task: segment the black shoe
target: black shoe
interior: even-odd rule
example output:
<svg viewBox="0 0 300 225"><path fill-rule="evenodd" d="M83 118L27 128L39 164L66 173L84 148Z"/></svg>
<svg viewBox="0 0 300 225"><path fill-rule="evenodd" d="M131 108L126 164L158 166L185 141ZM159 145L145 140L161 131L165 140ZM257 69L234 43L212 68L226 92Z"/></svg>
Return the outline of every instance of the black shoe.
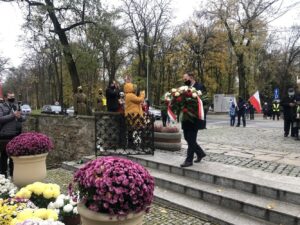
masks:
<svg viewBox="0 0 300 225"><path fill-rule="evenodd" d="M240 127L240 125L236 125L236 127Z"/></svg>
<svg viewBox="0 0 300 225"><path fill-rule="evenodd" d="M193 163L191 162L184 162L184 163L179 166L182 167L189 167L193 165Z"/></svg>
<svg viewBox="0 0 300 225"><path fill-rule="evenodd" d="M207 155L204 153L205 154L200 157L197 156L197 159L193 161L196 163L202 162L200 161Z"/></svg>
<svg viewBox="0 0 300 225"><path fill-rule="evenodd" d="M288 134L284 134L284 137L288 137Z"/></svg>

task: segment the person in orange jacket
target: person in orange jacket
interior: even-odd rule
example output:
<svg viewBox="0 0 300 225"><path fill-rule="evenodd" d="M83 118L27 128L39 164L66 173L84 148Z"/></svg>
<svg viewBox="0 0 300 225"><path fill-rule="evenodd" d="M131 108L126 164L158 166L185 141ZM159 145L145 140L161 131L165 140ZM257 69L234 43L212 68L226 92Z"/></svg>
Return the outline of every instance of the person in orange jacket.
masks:
<svg viewBox="0 0 300 225"><path fill-rule="evenodd" d="M133 84L130 82L126 83L125 83L124 87L125 97L125 116L127 116L129 114L138 114L141 116L143 116L142 104L144 101L145 96L145 92L143 91L140 92L140 96L135 93L136 91Z"/></svg>

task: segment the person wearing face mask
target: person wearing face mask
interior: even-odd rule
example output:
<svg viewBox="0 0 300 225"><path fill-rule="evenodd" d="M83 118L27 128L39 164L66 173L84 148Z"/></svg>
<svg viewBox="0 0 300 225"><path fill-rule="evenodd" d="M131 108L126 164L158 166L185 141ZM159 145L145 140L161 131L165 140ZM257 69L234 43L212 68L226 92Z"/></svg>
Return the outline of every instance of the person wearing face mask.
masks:
<svg viewBox="0 0 300 225"><path fill-rule="evenodd" d="M87 102L87 96L83 92L82 86L80 86L77 88L77 92L78 93L74 94L74 111L75 115L88 115Z"/></svg>
<svg viewBox="0 0 300 225"><path fill-rule="evenodd" d="M199 163L206 155L202 148L201 148L197 142L197 136L200 123L200 119L193 122L186 120L181 122L181 126L183 130L184 137L188 144L187 155L187 156L183 164L179 165L182 167L188 167L193 165L193 162L194 155L195 153L197 157L194 161L195 163ZM184 84L188 86L194 87L197 90L204 91L204 86L194 80L194 77L192 73L187 73L183 75Z"/></svg>
<svg viewBox="0 0 300 225"><path fill-rule="evenodd" d="M13 164L12 160L8 158L8 156L6 152L6 146L9 141L13 138L18 135L22 132L22 122L25 121L25 117L22 117L21 112L20 110L19 112L19 108L15 102L15 97L14 93L8 91L7 95L6 100L4 103L0 103L0 124L1 128L0 133L0 148L1 152L0 163L0 173L6 176L7 178L8 174L8 164L9 166L9 175L13 177Z"/></svg>
<svg viewBox="0 0 300 225"><path fill-rule="evenodd" d="M291 129L291 135L292 137L296 137L298 136L297 131L298 130L293 127L293 122L295 121L296 117L296 112L297 108L295 95L295 91L293 88L289 88L288 91L287 95L281 102L282 108L283 106L284 122L284 137L287 137L289 134Z"/></svg>
<svg viewBox="0 0 300 225"><path fill-rule="evenodd" d="M119 102L120 94L119 96L120 91L118 86L116 82L116 81L112 80L114 81L110 81L108 86L106 90L107 106L107 110L110 112L118 112L119 106Z"/></svg>

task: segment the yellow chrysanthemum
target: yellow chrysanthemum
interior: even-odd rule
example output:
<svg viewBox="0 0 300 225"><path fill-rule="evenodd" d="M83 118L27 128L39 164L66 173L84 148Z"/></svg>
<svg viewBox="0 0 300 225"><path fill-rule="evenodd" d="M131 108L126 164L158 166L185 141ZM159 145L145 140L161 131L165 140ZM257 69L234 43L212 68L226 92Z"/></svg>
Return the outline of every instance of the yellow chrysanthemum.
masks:
<svg viewBox="0 0 300 225"><path fill-rule="evenodd" d="M48 219L48 214L47 209L43 208L42 209L38 209L34 211L34 217L39 218L44 220Z"/></svg>
<svg viewBox="0 0 300 225"><path fill-rule="evenodd" d="M54 197L53 191L50 189L46 189L43 193L43 197L47 199L49 199Z"/></svg>

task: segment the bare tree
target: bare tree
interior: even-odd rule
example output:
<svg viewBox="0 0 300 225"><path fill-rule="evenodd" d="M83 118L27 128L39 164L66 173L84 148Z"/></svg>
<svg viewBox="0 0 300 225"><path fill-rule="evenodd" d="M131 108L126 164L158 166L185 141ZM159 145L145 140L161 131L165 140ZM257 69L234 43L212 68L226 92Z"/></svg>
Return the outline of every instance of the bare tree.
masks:
<svg viewBox="0 0 300 225"><path fill-rule="evenodd" d="M70 76L72 81L73 91L75 91L80 84L80 82L75 62L69 42L69 38L67 34L69 31L75 28L92 22L86 19L85 17L87 9L92 9L93 1L80 0L75 2L76 1L64 1L56 2L55 6L53 0L38 0L34 1L28 0L21 1L15 0L0 0L6 2L19 2L20 6L21 5L27 4L27 22L30 23L33 21L40 26L41 31L44 29L49 29L49 31L57 35L62 47L62 49ZM45 24L50 19L52 25L48 28Z"/></svg>
<svg viewBox="0 0 300 225"><path fill-rule="evenodd" d="M155 54L155 49L158 45L159 42L168 26L170 22L170 18L171 14L170 9L170 4L171 0L122 0L123 4L123 13L125 14L130 25L129 30L133 36L137 45L137 52L139 60L138 73L139 76L146 76L148 68L149 81L155 78L152 73L153 65ZM149 88L151 91L151 82L149 82ZM149 64L147 69L147 59ZM150 96L146 96L151 98L151 92Z"/></svg>

